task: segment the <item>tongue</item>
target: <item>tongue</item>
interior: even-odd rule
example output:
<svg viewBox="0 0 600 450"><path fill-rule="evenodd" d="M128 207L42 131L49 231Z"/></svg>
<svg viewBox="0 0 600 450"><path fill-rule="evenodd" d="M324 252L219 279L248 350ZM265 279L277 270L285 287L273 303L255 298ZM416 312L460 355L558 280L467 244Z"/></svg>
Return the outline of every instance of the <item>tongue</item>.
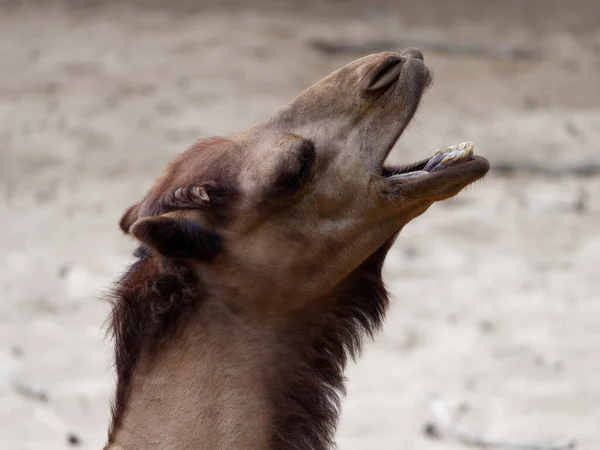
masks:
<svg viewBox="0 0 600 450"><path fill-rule="evenodd" d="M443 153L439 153L429 160L426 165L423 169L423 171L429 172L439 164L447 155L448 154Z"/></svg>
<svg viewBox="0 0 600 450"><path fill-rule="evenodd" d="M416 179L425 176L429 174L429 172L424 170L419 170L421 171L408 172L410 173L397 174L389 177L388 180L404 180L406 181Z"/></svg>

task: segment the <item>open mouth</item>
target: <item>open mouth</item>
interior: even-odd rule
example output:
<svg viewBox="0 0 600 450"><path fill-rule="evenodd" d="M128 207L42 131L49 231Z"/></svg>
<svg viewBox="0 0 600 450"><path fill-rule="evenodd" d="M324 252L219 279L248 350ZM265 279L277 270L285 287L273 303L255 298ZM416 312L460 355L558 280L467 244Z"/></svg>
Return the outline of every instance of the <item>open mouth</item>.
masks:
<svg viewBox="0 0 600 450"><path fill-rule="evenodd" d="M456 191L484 176L489 171L489 162L483 157L474 155L474 146L472 142L464 142L439 151L432 157L404 167L385 167L383 163L408 124L410 123L418 108L422 97L427 88L431 85L432 77L430 70L424 65L421 52L413 49L399 56L393 55L374 68L367 78L366 91L388 92L392 86L400 85L400 90L391 91L395 96L401 91L400 100L402 112L398 134L392 137L380 163L380 175L394 188L404 186L411 192L419 191L421 195L430 195L441 197L435 193ZM397 97L392 97L391 103L396 103Z"/></svg>
<svg viewBox="0 0 600 450"><path fill-rule="evenodd" d="M442 171L448 168L471 162L475 162L479 159L484 159L474 156L474 144L471 142L465 142L458 145L448 147L444 150L439 150L433 157L402 168L390 168L384 167L382 170L382 176L387 180L395 182L408 182L429 176L436 172Z"/></svg>

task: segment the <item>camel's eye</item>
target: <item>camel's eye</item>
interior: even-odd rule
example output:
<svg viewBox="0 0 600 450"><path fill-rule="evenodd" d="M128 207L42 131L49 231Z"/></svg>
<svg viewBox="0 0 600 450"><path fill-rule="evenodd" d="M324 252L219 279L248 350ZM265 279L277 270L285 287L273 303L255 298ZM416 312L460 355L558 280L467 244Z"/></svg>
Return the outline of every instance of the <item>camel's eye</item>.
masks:
<svg viewBox="0 0 600 450"><path fill-rule="evenodd" d="M286 154L284 161L275 182L275 189L279 194L288 195L293 195L299 191L313 176L313 170L316 159L316 154L313 142L303 139L297 141L286 150L292 154Z"/></svg>

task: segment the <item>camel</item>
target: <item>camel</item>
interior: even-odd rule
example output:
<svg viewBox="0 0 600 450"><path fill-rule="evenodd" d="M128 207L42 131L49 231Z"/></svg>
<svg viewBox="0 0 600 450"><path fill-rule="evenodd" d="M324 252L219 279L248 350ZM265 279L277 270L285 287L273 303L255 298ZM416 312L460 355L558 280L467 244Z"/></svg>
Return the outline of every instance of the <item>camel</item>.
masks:
<svg viewBox="0 0 600 450"><path fill-rule="evenodd" d="M436 202L453 197L489 171L489 161L475 154L469 142L405 167L387 167L383 163L418 108L422 96L432 81L420 50L408 49L401 53L383 52L356 59L310 87L265 122L227 137L207 137L174 158L140 202L127 209L119 222L123 232L137 241L136 260L115 285L110 323L115 343L116 388L106 450L168 449L189 450L324 450L332 448L344 387L344 371L348 358L357 358L364 340L381 328L389 299L381 274L384 259L401 228Z"/></svg>

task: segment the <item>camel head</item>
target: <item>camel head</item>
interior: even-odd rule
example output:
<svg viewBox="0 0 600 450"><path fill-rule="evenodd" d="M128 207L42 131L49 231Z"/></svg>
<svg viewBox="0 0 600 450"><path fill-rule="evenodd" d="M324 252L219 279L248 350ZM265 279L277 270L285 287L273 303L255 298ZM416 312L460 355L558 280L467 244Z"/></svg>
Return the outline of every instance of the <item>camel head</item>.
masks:
<svg viewBox="0 0 600 450"><path fill-rule="evenodd" d="M214 289L225 289L234 296L243 290L244 294L276 299L278 303L269 302L270 309L282 307L280 299L285 296L287 306L327 293L384 244L394 238L404 225L427 210L434 202L450 198L487 173L489 165L485 158L473 155L471 144L463 144L406 167L386 167L384 161L416 112L423 94L431 83L431 76L420 51L409 49L402 53L386 52L369 55L348 64L307 89L267 121L226 138L212 138L201 141L174 159L141 202L128 209L121 220L121 228L151 249L156 256L192 265Z"/></svg>

